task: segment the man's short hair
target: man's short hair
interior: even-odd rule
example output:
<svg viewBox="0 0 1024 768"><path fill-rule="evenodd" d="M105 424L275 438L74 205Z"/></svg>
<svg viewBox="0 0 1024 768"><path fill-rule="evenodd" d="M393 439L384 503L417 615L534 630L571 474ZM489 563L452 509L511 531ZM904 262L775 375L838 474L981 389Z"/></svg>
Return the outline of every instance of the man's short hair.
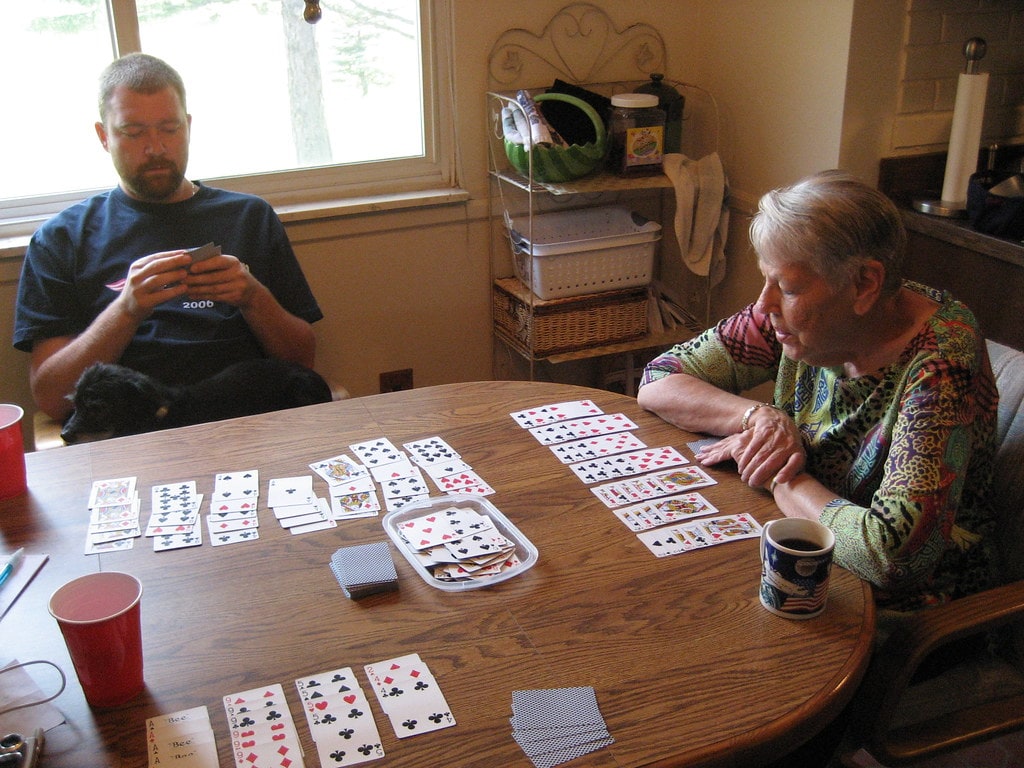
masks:
<svg viewBox="0 0 1024 768"><path fill-rule="evenodd" d="M108 104L114 89L123 86L138 93L151 94L169 87L177 92L183 108L187 111L185 89L182 78L175 69L159 58L143 53L130 53L115 60L104 70L100 77L99 100L99 112L101 120L105 124Z"/></svg>

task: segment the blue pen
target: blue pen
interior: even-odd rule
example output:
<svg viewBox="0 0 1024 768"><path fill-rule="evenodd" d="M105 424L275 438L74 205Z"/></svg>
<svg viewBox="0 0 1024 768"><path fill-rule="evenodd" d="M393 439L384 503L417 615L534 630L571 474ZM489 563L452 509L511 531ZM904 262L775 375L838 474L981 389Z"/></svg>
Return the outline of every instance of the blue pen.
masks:
<svg viewBox="0 0 1024 768"><path fill-rule="evenodd" d="M13 572L22 558L24 552L24 548L20 548L11 555L9 557L6 563L0 571L0 586L2 586Z"/></svg>

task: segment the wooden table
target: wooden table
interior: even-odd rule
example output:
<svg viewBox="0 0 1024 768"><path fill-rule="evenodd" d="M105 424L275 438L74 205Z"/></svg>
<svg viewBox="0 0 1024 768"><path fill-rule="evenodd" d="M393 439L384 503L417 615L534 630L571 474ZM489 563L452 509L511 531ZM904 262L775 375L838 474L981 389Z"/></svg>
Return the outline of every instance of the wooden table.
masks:
<svg viewBox="0 0 1024 768"><path fill-rule="evenodd" d="M592 685L615 744L574 762L573 766L756 765L806 740L848 702L868 660L875 616L869 587L844 569L834 569L827 610L811 622L780 619L761 608L757 596L759 567L756 541L740 541L658 560L553 454L508 416L519 408L589 397L608 413L624 412L640 425L635 434L651 446L676 445L689 457L688 436L637 407L633 398L574 386L520 382L480 382L425 388L29 454L29 495L0 503L2 547L49 553L50 560L0 624L0 652L22 660L49 658L69 673L69 688L55 701L69 721L48 733L46 767L147 766L143 723L153 715L206 705L214 726L223 768L233 766L221 696L276 681L284 686L311 767L317 758L293 682L303 676L349 665L361 675L363 664L417 651L434 672L458 722L456 727L398 741L365 681L385 750L381 765L466 768L531 765L510 734L511 696L515 689ZM387 435L395 444L440 434L497 490L491 500L540 549L540 561L524 574L486 589L451 594L428 586L393 548L401 591L354 601L345 598L327 564L340 546L387 539L379 518L343 521L336 529L293 537L262 509L259 541L217 548L202 547L156 553L147 539L128 552L84 556L91 481L136 474L146 521L151 485L195 478L200 492L210 494L215 472L258 468L263 502L269 478L307 473L310 462L346 451L353 442ZM99 569L130 571L144 582L143 625L147 691L117 710L92 710L85 704L57 626L44 607L51 592L69 578ZM769 495L748 488L727 468L711 472L720 483L701 492L723 512L751 512L761 523L780 515Z"/></svg>

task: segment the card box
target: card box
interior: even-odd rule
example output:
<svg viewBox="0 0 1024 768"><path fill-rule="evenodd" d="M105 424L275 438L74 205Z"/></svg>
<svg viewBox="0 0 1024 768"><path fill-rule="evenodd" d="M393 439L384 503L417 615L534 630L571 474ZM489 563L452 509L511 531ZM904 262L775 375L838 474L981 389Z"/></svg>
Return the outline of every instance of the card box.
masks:
<svg viewBox="0 0 1024 768"><path fill-rule="evenodd" d="M415 502L387 514L382 521L383 527L398 549L413 568L428 585L443 591L458 592L482 588L507 580L526 571L537 562L539 554L537 548L485 497L469 494L454 496L433 497ZM402 523L420 517L434 510L442 510L453 506L472 510L491 519L495 529L515 544L515 553L520 560L519 564L491 577L457 582L446 582L438 580L419 563L408 547L398 530Z"/></svg>

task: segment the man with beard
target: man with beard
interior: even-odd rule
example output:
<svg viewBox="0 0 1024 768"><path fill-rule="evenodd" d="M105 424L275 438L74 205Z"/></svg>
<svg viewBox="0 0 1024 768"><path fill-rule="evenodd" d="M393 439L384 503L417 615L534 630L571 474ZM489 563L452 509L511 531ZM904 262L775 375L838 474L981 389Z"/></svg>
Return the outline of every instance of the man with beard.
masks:
<svg viewBox="0 0 1024 768"><path fill-rule="evenodd" d="M186 178L191 122L181 76L164 61L144 54L128 54L109 65L100 78L98 137L120 178L119 186L72 206L45 223L32 238L23 264L15 315L14 347L31 353L30 385L38 407L60 421L71 411L68 396L82 371L94 362L116 362L176 385L203 379L240 360L271 356L313 367L316 344L312 324L323 316L300 268L279 218L263 199L201 185ZM221 248L210 257L194 261L189 251L212 242Z"/></svg>

